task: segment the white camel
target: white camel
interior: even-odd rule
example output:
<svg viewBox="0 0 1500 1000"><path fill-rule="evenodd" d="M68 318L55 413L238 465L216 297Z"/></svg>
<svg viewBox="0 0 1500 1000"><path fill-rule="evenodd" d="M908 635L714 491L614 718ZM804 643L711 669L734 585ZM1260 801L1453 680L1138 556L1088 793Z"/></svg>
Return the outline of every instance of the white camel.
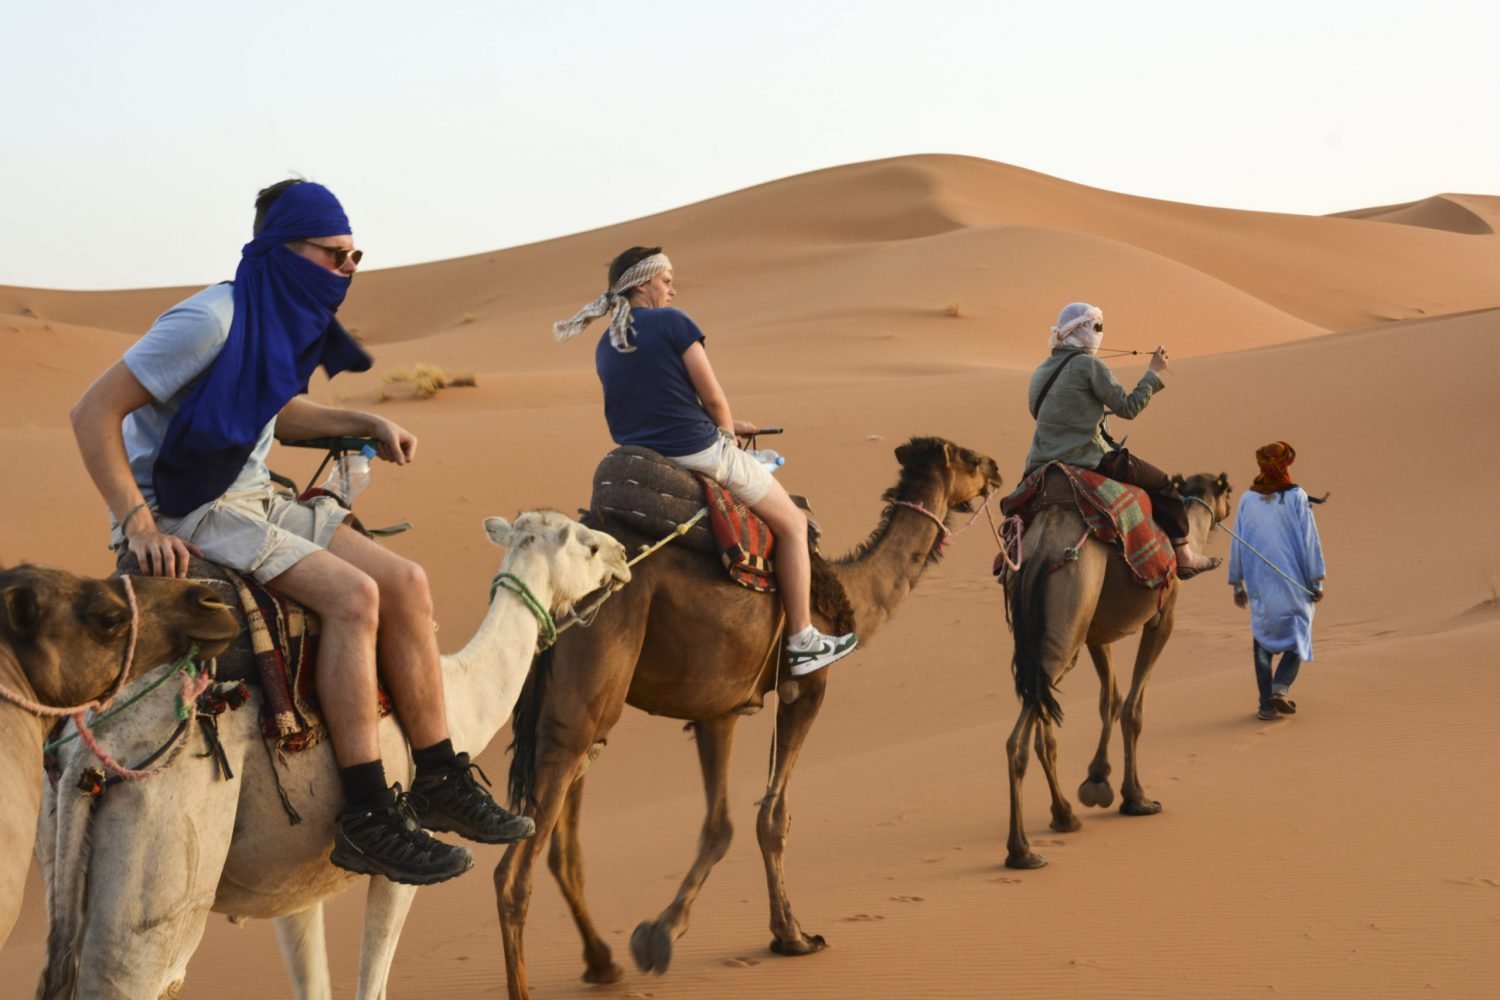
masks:
<svg viewBox="0 0 1500 1000"><path fill-rule="evenodd" d="M328 863L342 796L332 749L326 744L286 757L279 776L303 822L292 826L276 790L271 759L260 732L258 699L219 717L220 739L236 779L220 780L213 765L184 754L173 767L149 781L113 787L93 809L76 794L55 795L56 818L43 820L38 850L49 885L49 961L37 996L137 999L176 996L211 909L235 917L272 918L298 998L331 997L323 928L323 901L361 879ZM478 632L459 653L442 657L448 726L455 745L479 753L507 721L537 650L540 619L519 593L497 588ZM600 587L618 588L631 577L622 544L555 511L520 514L513 526L496 517L484 521L489 538L507 550L499 572L522 582L542 608L560 614ZM369 880L357 997L384 998L391 959L416 889L375 876ZM133 759L159 745L166 700L138 704L129 722L99 735L118 759ZM394 717L380 723L381 747L389 775L408 786L412 771L406 745ZM67 790L85 761L76 751L65 758L59 788Z"/></svg>

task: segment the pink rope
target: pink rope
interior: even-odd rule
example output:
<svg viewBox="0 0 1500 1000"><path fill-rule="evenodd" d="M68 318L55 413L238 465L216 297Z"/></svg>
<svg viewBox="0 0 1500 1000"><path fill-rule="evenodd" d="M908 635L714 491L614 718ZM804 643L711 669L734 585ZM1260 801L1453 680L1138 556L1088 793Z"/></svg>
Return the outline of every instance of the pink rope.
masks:
<svg viewBox="0 0 1500 1000"><path fill-rule="evenodd" d="M121 578L131 616L126 649L123 658L123 665L111 689L103 699L95 699L85 704L67 707L50 706L42 704L0 685L0 697L35 715L46 717L80 716L86 711L107 709L123 688L129 676L137 641L139 621L138 604L128 575Z"/></svg>
<svg viewBox="0 0 1500 1000"><path fill-rule="evenodd" d="M955 533L944 524L943 520L919 503L895 500L892 505L904 507L917 511L931 520L938 526L940 533L936 548L939 553L944 552L952 540Z"/></svg>
<svg viewBox="0 0 1500 1000"><path fill-rule="evenodd" d="M81 740L107 770L127 780L138 781L160 774L160 768L141 771L133 770L118 763L97 741L94 734L85 721L85 714L81 711L72 717Z"/></svg>

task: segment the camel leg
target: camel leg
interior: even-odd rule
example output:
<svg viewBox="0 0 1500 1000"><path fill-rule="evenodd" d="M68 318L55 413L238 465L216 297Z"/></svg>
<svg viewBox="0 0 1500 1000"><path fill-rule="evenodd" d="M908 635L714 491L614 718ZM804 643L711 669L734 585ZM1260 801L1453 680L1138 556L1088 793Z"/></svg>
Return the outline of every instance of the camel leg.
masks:
<svg viewBox="0 0 1500 1000"><path fill-rule="evenodd" d="M1119 717L1121 701L1113 671L1110 646L1089 644L1087 648L1092 659L1100 682L1099 709L1102 727L1098 748L1088 768L1087 777L1078 790L1079 799L1084 805L1107 808L1114 802L1114 792L1108 780L1111 773L1109 758L1109 743L1115 720Z"/></svg>
<svg viewBox="0 0 1500 1000"><path fill-rule="evenodd" d="M1052 821L1049 828L1057 832L1074 832L1082 826L1071 805L1064 795L1057 778L1057 744L1054 725L1039 717L1034 731L1038 758L1041 762L1051 797Z"/></svg>
<svg viewBox="0 0 1500 1000"><path fill-rule="evenodd" d="M527 812L535 821L536 831L533 837L510 844L493 874L507 976L507 984L510 1000L529 1000L524 961L524 928L532 887L532 875L537 857L552 835L571 785L584 758L584 751L571 752L549 746L544 753L539 746L532 793L536 806Z"/></svg>
<svg viewBox="0 0 1500 1000"><path fill-rule="evenodd" d="M386 985L391 975L391 960L396 957L396 943L401 940L401 929L406 923L406 915L411 909L412 901L417 898L417 886L403 885L377 876L371 878L369 891L365 895L365 915L364 938L359 950L359 986L354 995L359 1000L385 1000ZM318 952L323 955L326 950L320 947Z"/></svg>
<svg viewBox="0 0 1500 1000"><path fill-rule="evenodd" d="M1042 867L1047 863L1044 857L1032 851L1025 833L1021 797L1025 750L1029 741L1032 728L1036 723L1036 710L1024 705L1006 745L1010 796L1010 819L1005 866L1016 869L1033 869Z"/></svg>
<svg viewBox="0 0 1500 1000"><path fill-rule="evenodd" d="M1131 684L1120 715L1123 747L1124 775L1121 792L1122 796L1121 812L1127 815L1151 815L1161 812L1161 803L1147 798L1139 779L1137 752L1138 739L1142 729L1144 695L1151 671L1171 634L1174 625L1171 607L1143 627Z"/></svg>
<svg viewBox="0 0 1500 1000"><path fill-rule="evenodd" d="M793 703L778 703L776 722L776 741L771 780L757 816L757 835L767 874L773 936L770 948L776 954L791 956L808 955L823 949L828 945L821 935L804 933L792 912L785 886L784 856L790 821L786 795L790 774L826 692L826 678L820 673L802 681L802 695Z"/></svg>
<svg viewBox="0 0 1500 1000"><path fill-rule="evenodd" d="M331 983L326 954L323 905L319 902L298 912L279 917L275 921L276 934L287 971L291 977L296 997L300 1000L329 1000L332 996Z"/></svg>
<svg viewBox="0 0 1500 1000"><path fill-rule="evenodd" d="M553 835L549 855L549 866L562 891L584 943L585 971L582 977L585 982L600 984L618 982L624 975L624 970L613 961L611 950L595 927L585 901L583 889L584 880L579 825L584 779L581 775L568 789Z"/></svg>
<svg viewBox="0 0 1500 1000"><path fill-rule="evenodd" d="M707 813L701 830L697 856L671 904L653 921L642 922L632 935L631 948L638 967L643 971L664 974L670 963L673 943L686 931L690 908L713 867L727 852L732 836L728 802L728 772L735 716L723 716L695 722L694 728L707 799Z"/></svg>

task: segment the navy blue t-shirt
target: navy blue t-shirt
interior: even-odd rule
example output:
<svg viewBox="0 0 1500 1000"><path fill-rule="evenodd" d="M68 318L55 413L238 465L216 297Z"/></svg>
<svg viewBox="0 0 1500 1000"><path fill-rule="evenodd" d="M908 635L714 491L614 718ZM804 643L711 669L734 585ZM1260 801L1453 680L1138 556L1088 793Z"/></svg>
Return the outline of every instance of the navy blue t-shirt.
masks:
<svg viewBox="0 0 1500 1000"><path fill-rule="evenodd" d="M607 330L596 346L596 369L603 388L606 420L613 440L618 444L649 448L667 456L684 456L703 451L716 441L718 429L703 407L691 383L682 356L692 345L706 339L703 333L684 311L668 307L632 309L632 343L637 350L625 354L612 348Z"/></svg>

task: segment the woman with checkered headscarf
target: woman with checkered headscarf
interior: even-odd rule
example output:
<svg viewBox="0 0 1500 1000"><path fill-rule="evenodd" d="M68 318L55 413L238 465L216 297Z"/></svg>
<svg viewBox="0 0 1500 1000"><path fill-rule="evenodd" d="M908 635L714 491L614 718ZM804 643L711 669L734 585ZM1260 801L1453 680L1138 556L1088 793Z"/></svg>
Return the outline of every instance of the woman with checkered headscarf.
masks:
<svg viewBox="0 0 1500 1000"><path fill-rule="evenodd" d="M1154 394L1166 388L1159 374L1166 370L1167 351L1159 345L1136 387L1127 394L1105 363L1096 356L1105 330L1102 309L1079 301L1063 308L1047 342L1051 353L1033 375L1029 393L1029 407L1037 424L1025 467L1027 475L1055 460L1090 470L1143 489L1151 497L1153 518L1166 534L1175 549L1178 572L1183 579L1220 565L1222 560L1197 553L1190 544L1186 508L1167 474L1115 444L1104 428L1106 413L1128 420L1140 414Z"/></svg>
<svg viewBox="0 0 1500 1000"><path fill-rule="evenodd" d="M825 636L812 624L810 608L811 567L807 541L807 518L767 469L738 445L737 436L757 433L757 426L734 419L704 346L706 337L687 314L670 306L676 295L672 263L659 247L634 247L618 255L609 267L607 290L569 319L553 325L554 336L561 342L578 334L593 320L609 316L607 330L595 346L595 366L603 388L606 421L615 444L649 448L682 467L713 478L767 523L776 539L775 571L786 616L786 661L793 676L807 675L845 656L856 647L856 635Z"/></svg>

